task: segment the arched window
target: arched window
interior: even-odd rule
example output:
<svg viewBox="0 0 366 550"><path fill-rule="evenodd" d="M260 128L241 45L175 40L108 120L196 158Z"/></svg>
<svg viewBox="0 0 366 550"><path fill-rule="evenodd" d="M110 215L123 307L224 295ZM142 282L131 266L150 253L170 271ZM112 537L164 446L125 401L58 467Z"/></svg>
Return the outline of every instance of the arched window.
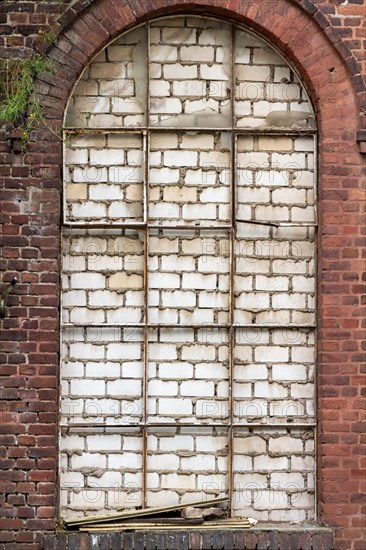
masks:
<svg viewBox="0 0 366 550"><path fill-rule="evenodd" d="M84 71L70 99L65 118L63 265L60 460L61 514L67 517L141 506L158 506L228 495L231 515L247 515L265 521L304 521L314 519L314 356L315 312L314 245L316 227L314 154L316 127L311 104L293 69L274 48L245 28L210 18L184 16L154 20L126 33L107 46Z"/></svg>

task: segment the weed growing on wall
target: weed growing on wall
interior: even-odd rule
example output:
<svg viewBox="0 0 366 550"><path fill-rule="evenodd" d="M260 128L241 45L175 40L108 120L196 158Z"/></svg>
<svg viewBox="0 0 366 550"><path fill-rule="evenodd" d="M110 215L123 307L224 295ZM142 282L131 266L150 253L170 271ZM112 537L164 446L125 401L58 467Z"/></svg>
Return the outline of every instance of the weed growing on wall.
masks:
<svg viewBox="0 0 366 550"><path fill-rule="evenodd" d="M29 58L4 58L0 60L0 124L9 124L22 129L22 141L25 148L30 138L30 134L33 128L40 125L44 125L53 132L46 123L44 119L40 102L35 91L34 85L35 79L43 74L54 70L53 62L50 58L43 54L33 53ZM54 43L54 35L49 32L44 34L43 39L50 43Z"/></svg>

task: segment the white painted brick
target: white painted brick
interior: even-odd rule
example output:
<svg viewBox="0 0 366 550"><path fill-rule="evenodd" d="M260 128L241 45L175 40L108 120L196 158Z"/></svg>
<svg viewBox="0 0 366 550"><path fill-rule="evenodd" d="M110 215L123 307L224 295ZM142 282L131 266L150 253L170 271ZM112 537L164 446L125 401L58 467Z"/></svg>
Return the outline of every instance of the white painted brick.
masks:
<svg viewBox="0 0 366 550"><path fill-rule="evenodd" d="M273 437L269 439L269 452L273 454L288 455L298 454L303 452L303 442L301 439L297 439L293 437L283 436L284 437L273 438Z"/></svg>
<svg viewBox="0 0 366 550"><path fill-rule="evenodd" d="M143 276L135 274L129 275L123 272L113 274L109 278L109 288L116 289L137 289L142 288L143 284ZM117 294L113 293L113 297ZM118 305L118 301L117 301L115 305Z"/></svg>
<svg viewBox="0 0 366 550"><path fill-rule="evenodd" d="M197 454L193 457L185 457L181 458L180 469L187 471L198 471L205 472L215 470L215 456L205 454L201 455Z"/></svg>
<svg viewBox="0 0 366 550"><path fill-rule="evenodd" d="M198 259L198 270L203 273L228 273L229 269L229 259L226 255L222 255L214 257L207 255L211 252L210 247L210 241L205 242L201 240L201 248L200 252L204 255Z"/></svg>
<svg viewBox="0 0 366 550"><path fill-rule="evenodd" d="M286 258L280 260L274 260L272 264L273 270L276 273L286 273L301 274L307 272L307 262L304 260L298 259L300 260L294 260Z"/></svg>
<svg viewBox="0 0 366 550"><path fill-rule="evenodd" d="M98 378L119 378L121 374L120 367L119 363L109 363L105 362L101 363L92 362L88 362L85 369L85 373L87 377ZM73 375L76 376L76 374Z"/></svg>
<svg viewBox="0 0 366 550"><path fill-rule="evenodd" d="M99 453L82 453L81 455L73 454L71 457L71 467L74 469L81 469L87 467L96 467L105 468L107 461L107 457ZM103 450L103 446L101 446L98 450Z"/></svg>
<svg viewBox="0 0 366 550"><path fill-rule="evenodd" d="M254 457L254 470L259 471L266 471L287 470L288 468L288 461L286 457L275 457L273 458L266 455L260 455ZM291 451L288 449L289 453Z"/></svg>
<svg viewBox="0 0 366 550"><path fill-rule="evenodd" d="M188 291L167 291L162 293L162 307L195 307L196 303L196 296L194 292Z"/></svg>
<svg viewBox="0 0 366 550"><path fill-rule="evenodd" d="M305 308L305 295L301 294L297 294L293 293L294 294L279 294L273 295L272 300L272 304L275 309L288 309Z"/></svg>
<svg viewBox="0 0 366 550"><path fill-rule="evenodd" d="M209 150L213 149L214 145L214 136L209 134L193 133L195 134L189 133L185 133L182 138L181 149L191 149L195 150L199 149L200 151L205 150Z"/></svg>
<svg viewBox="0 0 366 550"><path fill-rule="evenodd" d="M291 151L293 143L291 138L283 137L279 137L281 136L276 137L262 136L264 137L259 137L258 142L258 146L260 150L275 151Z"/></svg>
<svg viewBox="0 0 366 550"><path fill-rule="evenodd" d="M183 81L173 81L173 96L190 97L206 97L206 83L198 80L187 80Z"/></svg>
<svg viewBox="0 0 366 550"><path fill-rule="evenodd" d="M315 396L315 392L314 385L312 384L292 384L291 387L291 397L296 398L314 398Z"/></svg>
<svg viewBox="0 0 366 550"><path fill-rule="evenodd" d="M293 348L292 353L292 360L301 364L302 363L312 363L314 360L314 349L311 345L311 347L297 347L297 346Z"/></svg>
<svg viewBox="0 0 366 550"><path fill-rule="evenodd" d="M201 45L220 45L224 46L229 44L230 38L230 34L228 30L220 28L219 29L215 28L208 28L203 30L199 37L198 43Z"/></svg>
<svg viewBox="0 0 366 550"><path fill-rule="evenodd" d="M108 180L107 169L104 167L97 166L93 166L89 165L84 167L74 167L73 172L73 182L95 183L100 182L105 182Z"/></svg>
<svg viewBox="0 0 366 550"><path fill-rule="evenodd" d="M161 487L164 489L169 488L183 490L195 489L195 477L193 474L189 475L180 473L181 474L163 474L161 477Z"/></svg>
<svg viewBox="0 0 366 550"><path fill-rule="evenodd" d="M301 416L304 414L304 408L303 404L297 401L289 400L283 400L281 401L274 401L270 403L270 416L284 416L286 417Z"/></svg>
<svg viewBox="0 0 366 550"><path fill-rule="evenodd" d="M193 365L189 363L176 361L173 363L161 363L159 366L159 377L163 379L188 379L193 377Z"/></svg>
<svg viewBox="0 0 366 550"><path fill-rule="evenodd" d="M236 364L234 368L234 376L236 380L263 380L267 379L268 373L266 365L256 364L250 364L240 365ZM249 359L250 361L252 351L251 348L246 348L248 349ZM240 355L243 348L241 346L237 353ZM245 359L245 357L242 358Z"/></svg>
<svg viewBox="0 0 366 550"><path fill-rule="evenodd" d="M85 306L86 304L86 294L84 291L80 290L76 290L74 291L64 292L62 297L63 305L64 307L71 306Z"/></svg>
<svg viewBox="0 0 366 550"><path fill-rule="evenodd" d="M181 60L191 62L191 61L204 62L213 62L214 60L215 51L213 47L205 46L207 47L193 46L182 46L180 49Z"/></svg>
<svg viewBox="0 0 366 550"><path fill-rule="evenodd" d="M101 380L80 379L74 378L76 379L71 380L71 394L76 396L79 395L91 396L96 395L104 395L105 391L105 382Z"/></svg>
<svg viewBox="0 0 366 550"><path fill-rule="evenodd" d="M304 456L306 457L298 456L292 456L291 459L291 470L308 471L313 471L314 469L314 458L311 456Z"/></svg>
<svg viewBox="0 0 366 550"><path fill-rule="evenodd" d="M164 188L163 193L164 201L181 202L189 202L196 201L197 196L197 192L195 188L189 187L168 186ZM202 194L201 199L202 201Z"/></svg>
<svg viewBox="0 0 366 550"><path fill-rule="evenodd" d="M269 510L276 509L274 510L284 509L288 508L288 498L286 494L282 491L278 491L270 490L272 491L261 490L258 495L258 498L255 498L254 507L255 510Z"/></svg>
<svg viewBox="0 0 366 550"><path fill-rule="evenodd" d="M178 392L178 386L177 382L163 382L159 380L150 380L148 386L148 391L149 395L158 396L162 395L171 396L176 396Z"/></svg>
<svg viewBox="0 0 366 550"><path fill-rule="evenodd" d="M132 396L130 395L140 396L142 389L142 382L139 380L122 379L124 380L120 380L112 381L107 383L107 394L111 396L118 396L125 395Z"/></svg>
<svg viewBox="0 0 366 550"><path fill-rule="evenodd" d="M92 310L88 308L74 308L70 313L70 322L75 323L90 323L94 322L97 323L101 323L105 321L104 311L100 310Z"/></svg>
<svg viewBox="0 0 366 550"><path fill-rule="evenodd" d="M131 45L112 45L108 47L108 57L110 61L132 61L135 48L135 46Z"/></svg>
<svg viewBox="0 0 366 550"><path fill-rule="evenodd" d="M99 346L88 343L80 342L70 344L70 356L79 359L100 359L104 357L104 350L103 346Z"/></svg>
<svg viewBox="0 0 366 550"><path fill-rule="evenodd" d="M158 45L160 46L151 46L150 51L150 58L152 62L158 62L160 61L166 63L166 62L177 61L177 53L178 51L176 47Z"/></svg>
<svg viewBox="0 0 366 550"><path fill-rule="evenodd" d="M170 274L158 272L160 273L150 273L148 277L149 287L152 288L159 289L164 288L169 289L176 289L180 288L180 279L179 275L168 273Z"/></svg>
<svg viewBox="0 0 366 550"><path fill-rule="evenodd" d="M194 438L190 435L175 435L172 437L161 437L159 441L160 450L163 451L171 451L169 452L180 450L186 450L193 451L194 447Z"/></svg>
<svg viewBox="0 0 366 550"><path fill-rule="evenodd" d="M88 476L87 481L88 485L92 487L98 486L98 488L103 488L115 486L120 486L122 482L122 476L120 472L112 471L107 471L99 477L93 476Z"/></svg>
<svg viewBox="0 0 366 550"><path fill-rule="evenodd" d="M216 219L216 206L211 204L202 205L200 204L184 204L182 210L184 219L191 220L207 219L212 220Z"/></svg>
<svg viewBox="0 0 366 550"><path fill-rule="evenodd" d="M228 71L225 66L226 65L220 64L215 63L211 65L204 64L200 65L200 72L201 78L209 80L222 80L224 81L229 80L229 75Z"/></svg>
<svg viewBox="0 0 366 550"><path fill-rule="evenodd" d="M314 208L312 207L305 207L301 208L299 207L295 207L291 209L291 220L297 222L314 222L315 220L315 215Z"/></svg>
<svg viewBox="0 0 366 550"><path fill-rule="evenodd" d="M228 369L221 364L211 363L213 364L207 363L203 363L195 365L195 378L198 379L219 379L217 380L228 378Z"/></svg>
<svg viewBox="0 0 366 550"><path fill-rule="evenodd" d="M272 221L289 221L289 211L287 207L283 206L275 206L269 205L271 206L257 206L255 210L255 215L257 220Z"/></svg>
<svg viewBox="0 0 366 550"><path fill-rule="evenodd" d="M211 361L215 359L216 351L214 346L208 346L196 344L192 346L183 346L181 352L181 356L183 360L192 360L196 361L205 360Z"/></svg>
<svg viewBox="0 0 366 550"><path fill-rule="evenodd" d="M205 275L198 273L184 273L183 275L182 284L183 288L196 289L216 289L217 279L216 275Z"/></svg>
<svg viewBox="0 0 366 550"><path fill-rule="evenodd" d="M270 68L266 66L258 66L238 65L236 69L238 79L244 81L248 81L261 82L268 81L270 77Z"/></svg>
<svg viewBox="0 0 366 550"><path fill-rule="evenodd" d="M177 44L194 44L196 41L196 29L184 28L185 29L169 28L163 28L163 41L168 43Z"/></svg>
<svg viewBox="0 0 366 550"><path fill-rule="evenodd" d="M92 219L93 218L97 219L102 218L106 216L106 208L103 204L99 204L89 201L82 204L72 204L72 215L76 218Z"/></svg>
<svg viewBox="0 0 366 550"><path fill-rule="evenodd" d="M159 150L167 148L171 149L175 149L178 145L178 138L176 134L165 133L159 134L154 132L151 136L150 141L151 148L152 150L156 149ZM165 177L163 181L165 182ZM166 182L170 183L171 181Z"/></svg>
<svg viewBox="0 0 366 550"><path fill-rule="evenodd" d="M288 290L289 286L289 279L285 277L265 276L257 275L255 281L256 279L256 289L260 290L277 291L284 290Z"/></svg>
<svg viewBox="0 0 366 550"><path fill-rule="evenodd" d="M162 256L161 260L162 262L161 266L163 271L170 271L174 272L181 271L195 271L195 263L193 258L189 257L182 257L175 255L170 255L168 256Z"/></svg>
<svg viewBox="0 0 366 550"><path fill-rule="evenodd" d="M169 454L159 454L148 456L148 466L149 470L158 471L162 471L166 470L175 471L179 468L179 457L171 453ZM167 400L162 400L165 401Z"/></svg>
<svg viewBox="0 0 366 550"><path fill-rule="evenodd" d="M265 397L269 399L286 398L288 393L287 389L279 384L266 382L256 382L254 385L254 393L255 397Z"/></svg>
<svg viewBox="0 0 366 550"><path fill-rule="evenodd" d="M177 114L182 112L182 105L181 101L177 98L167 98L165 97L161 98L151 99L151 113L173 113Z"/></svg>
<svg viewBox="0 0 366 550"><path fill-rule="evenodd" d="M305 190L301 189L277 189L272 192L272 199L274 203L283 204L304 204L306 201Z"/></svg>
<svg viewBox="0 0 366 550"><path fill-rule="evenodd" d="M267 452L266 451L266 440L256 435L252 435L247 437L234 437L234 452L238 454L248 455L255 455Z"/></svg>
<svg viewBox="0 0 366 550"><path fill-rule="evenodd" d="M160 398L159 401L159 414L164 415L170 415L174 416L181 415L192 415L192 404L190 400L182 398L178 399L170 399Z"/></svg>
<svg viewBox="0 0 366 550"><path fill-rule="evenodd" d="M117 307L122 305L122 299L119 294L108 291L105 291L101 291L91 292L88 294L89 298L89 304L92 306L104 307L113 306Z"/></svg>
<svg viewBox="0 0 366 550"><path fill-rule="evenodd" d="M255 350L255 357L256 361L263 362L275 363L287 361L289 357L289 352L288 348L276 346L258 346Z"/></svg>
<svg viewBox="0 0 366 550"><path fill-rule="evenodd" d="M239 309L265 309L269 308L269 295L265 293L258 292L256 293L241 293L236 301L236 307Z"/></svg>
<svg viewBox="0 0 366 550"><path fill-rule="evenodd" d="M68 164L86 164L88 161L88 150L86 149L72 149L68 148L66 151L65 156L65 162Z"/></svg>
<svg viewBox="0 0 366 550"><path fill-rule="evenodd" d="M282 381L288 380L292 381L293 380L306 380L306 367L302 365L288 363L281 365L282 364L273 365L272 370L272 378L275 380L284 380Z"/></svg>
<svg viewBox="0 0 366 550"><path fill-rule="evenodd" d="M252 462L252 458L248 456L242 455L234 454L233 459L233 468L234 472L251 472L253 469Z"/></svg>
<svg viewBox="0 0 366 550"><path fill-rule="evenodd" d="M89 451L115 450L121 449L121 436L116 434L100 434L96 435L88 435L86 439L87 441L87 447ZM98 462L95 462L94 465L98 465Z"/></svg>
<svg viewBox="0 0 366 550"><path fill-rule="evenodd" d="M198 157L197 153L193 151L165 151L164 154L164 163L166 166L179 167L183 166L185 167L192 166L196 166Z"/></svg>
<svg viewBox="0 0 366 550"><path fill-rule="evenodd" d="M233 396L236 398L244 398L251 397L252 395L251 384L246 384L240 383L237 381L234 382L233 392Z"/></svg>
<svg viewBox="0 0 366 550"><path fill-rule="evenodd" d="M125 114L140 113L144 113L144 107L142 103L136 98L124 98L114 97L112 103L112 113L117 114Z"/></svg>
<svg viewBox="0 0 366 550"><path fill-rule="evenodd" d="M228 294L221 293L217 292L200 292L198 299L199 307L204 308L228 308Z"/></svg>
<svg viewBox="0 0 366 550"><path fill-rule="evenodd" d="M164 361L169 360L173 360L177 359L177 350L175 345L162 344L158 343L150 343L148 348L149 358L152 360L162 360Z"/></svg>
<svg viewBox="0 0 366 550"><path fill-rule="evenodd" d="M136 359L140 359L141 355L141 348L139 343L123 342L117 343L110 343L107 348L106 356L108 360L127 359L131 360Z"/></svg>
<svg viewBox="0 0 366 550"><path fill-rule="evenodd" d="M304 489L305 485L303 475L296 472L292 473L276 472L271 474L270 479L270 485L275 488L280 489L295 491L293 490L297 488L299 490Z"/></svg>
<svg viewBox="0 0 366 550"><path fill-rule="evenodd" d="M273 165L280 168L295 169L306 169L306 164L305 155L300 153L287 154L273 153L272 156L272 161Z"/></svg>
<svg viewBox="0 0 366 550"><path fill-rule="evenodd" d="M180 391L182 396L212 396L214 393L214 382L198 381L190 381L188 382L182 382L180 386Z"/></svg>
<svg viewBox="0 0 366 550"><path fill-rule="evenodd" d="M150 204L150 208L149 213L151 218L162 218L175 219L179 218L179 205L172 203L160 203L156 204Z"/></svg>
<svg viewBox="0 0 366 550"><path fill-rule="evenodd" d="M170 83L164 80L152 80L150 83L150 92L152 97L166 97L170 95Z"/></svg>
<svg viewBox="0 0 366 550"><path fill-rule="evenodd" d="M90 163L93 164L102 165L119 164L123 164L125 156L123 150L119 149L107 149L91 149L89 155L90 153Z"/></svg>
<svg viewBox="0 0 366 550"><path fill-rule="evenodd" d="M167 79L180 80L193 79L197 78L197 66L177 64L171 64L169 65L164 65L163 67L164 73L164 77Z"/></svg>

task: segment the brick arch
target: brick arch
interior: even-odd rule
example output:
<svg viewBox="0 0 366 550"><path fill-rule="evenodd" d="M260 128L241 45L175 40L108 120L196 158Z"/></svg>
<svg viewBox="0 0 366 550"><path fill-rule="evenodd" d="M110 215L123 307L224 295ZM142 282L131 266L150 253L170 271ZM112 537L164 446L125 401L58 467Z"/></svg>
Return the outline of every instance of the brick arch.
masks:
<svg viewBox="0 0 366 550"><path fill-rule="evenodd" d="M49 54L56 59L67 72L65 76L70 86L74 83L91 57L107 43L122 32L145 20L160 16L191 12L214 15L246 24L267 38L283 52L299 71L303 80L309 91L314 104L321 100L323 96L331 96L334 104L339 98L335 94L335 88L348 77L351 83L349 94L358 97L358 102L362 105L365 85L355 58L348 48L342 41L337 31L310 0L270 0L262 2L258 0L247 2L240 0L210 1L182 0L177 4L172 0L153 0L143 3L138 0L77 0L67 10L55 26L53 30L58 37L58 43ZM38 49L46 49L47 45L43 43ZM64 59L66 53L68 60ZM60 92L57 97L61 98Z"/></svg>
<svg viewBox="0 0 366 550"><path fill-rule="evenodd" d="M290 0L265 1L221 0L180 1L178 5L172 0L104 0L94 1L80 0L70 8L61 21L66 30L60 30L58 42L49 53L56 60L57 74L40 79L37 85L49 122L60 125L70 92L82 71L94 55L117 35L150 18L188 12L221 17L246 25L270 40L297 69L310 95L318 118L319 134L319 206L320 226L318 247L320 251L318 268L319 290L318 312L320 322L318 355L320 441L319 445L320 517L332 525L344 525L341 505L356 505L353 496L357 491L351 483L348 490L337 478L332 483L332 462L329 457L339 457L342 446L337 434L351 432L346 416L339 418L339 408L348 406L335 400L342 395L339 390L341 384L353 384L349 376L343 376L343 362L351 360L352 347L348 347L349 355L333 356L334 343L338 338L352 340L352 333L334 321L338 314L352 318L354 303L335 299L353 292L349 283L335 285L332 281L342 281L343 272L352 268L348 253L351 238L342 232L342 226L354 225L355 210L350 207L359 200L353 181L361 175L359 171L360 160L356 140L359 121L359 108L356 91L344 60L332 43L332 34L324 31L325 23L316 18L311 8L307 11L303 6L310 6L310 2L304 0L301 5ZM331 425L332 413L344 423L336 427ZM333 304L343 307L335 314ZM346 208L340 207L341 201L348 204ZM334 450L328 450L331 442ZM353 520L349 516L349 527Z"/></svg>

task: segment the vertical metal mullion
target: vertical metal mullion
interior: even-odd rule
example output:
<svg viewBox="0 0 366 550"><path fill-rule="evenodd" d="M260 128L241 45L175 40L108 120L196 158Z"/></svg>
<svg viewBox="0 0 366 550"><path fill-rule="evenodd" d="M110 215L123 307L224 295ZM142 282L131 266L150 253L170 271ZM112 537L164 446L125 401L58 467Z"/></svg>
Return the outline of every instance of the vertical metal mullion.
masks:
<svg viewBox="0 0 366 550"><path fill-rule="evenodd" d="M231 144L231 161L230 204L230 222L231 226L230 233L230 249L229 268L230 272L229 279L229 309L230 307L229 316L229 416L228 446L229 450L228 479L229 513L230 517L232 516L233 500L233 382L235 333L234 332L234 314L235 294L234 281L235 259L235 237L236 215L235 211L236 205L236 156L235 152L236 142L236 138L234 130L235 124L234 102L235 96L235 28L233 24L231 26L231 40L230 44L231 50Z"/></svg>
<svg viewBox="0 0 366 550"><path fill-rule="evenodd" d="M146 78L146 131L143 138L144 150L144 176L143 199L144 210L143 213L143 220L145 224L144 233L144 323L143 380L143 390L142 447L142 506L146 508L147 498L147 401L148 379L148 339L149 335L148 322L148 265L149 243L149 230L147 226L149 215L149 161L150 139L149 131L150 111L150 23L146 23L146 57L147 61Z"/></svg>
<svg viewBox="0 0 366 550"><path fill-rule="evenodd" d="M314 171L314 219L316 226L314 229L314 268L315 288L314 315L315 329L313 329L314 335L314 368L315 372L314 381L314 403L315 425L313 429L314 445L314 462L315 466L314 479L314 489L315 521L317 521L320 507L318 500L320 494L318 484L320 468L319 462L320 458L318 451L318 424L319 420L317 412L318 408L319 371L318 370L318 328L319 324L318 319L318 267L318 251L321 247L317 246L319 235L318 227L319 222L318 213L318 185L319 163L319 141L316 133L313 137ZM308 227L307 234L307 239L310 240L310 234L312 229Z"/></svg>

